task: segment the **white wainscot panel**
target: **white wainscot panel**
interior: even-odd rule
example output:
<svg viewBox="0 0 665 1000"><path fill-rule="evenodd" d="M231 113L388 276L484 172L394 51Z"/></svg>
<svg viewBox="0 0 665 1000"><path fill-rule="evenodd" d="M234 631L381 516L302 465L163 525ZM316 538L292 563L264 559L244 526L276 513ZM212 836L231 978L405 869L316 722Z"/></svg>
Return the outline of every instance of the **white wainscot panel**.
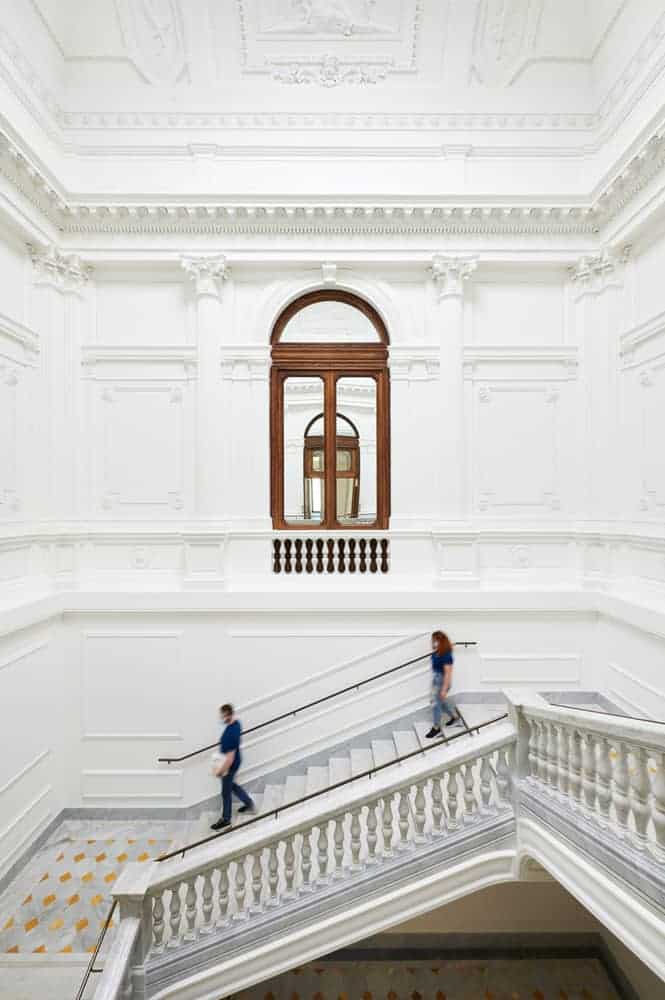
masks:
<svg viewBox="0 0 665 1000"><path fill-rule="evenodd" d="M639 677L627 667L614 662L609 662L608 696L627 712L636 716L661 720L665 719L665 692Z"/></svg>
<svg viewBox="0 0 665 1000"><path fill-rule="evenodd" d="M100 770L86 770L81 773L81 795L83 800L111 800L117 802L124 800L182 800L182 780L183 772L179 770L160 771L147 769Z"/></svg>
<svg viewBox="0 0 665 1000"><path fill-rule="evenodd" d="M4 873L13 863L25 847L40 833L46 828L55 815L53 807L53 790L51 785L46 785L0 831L0 876Z"/></svg>
<svg viewBox="0 0 665 1000"><path fill-rule="evenodd" d="M564 299L563 282L507 282L504 277L502 281L490 282L474 281L472 290L473 300L473 342L492 345L515 344L559 344L563 342L564 322Z"/></svg>
<svg viewBox="0 0 665 1000"><path fill-rule="evenodd" d="M665 510L665 470L663 429L665 428L665 357L657 363L640 371L639 384L642 390L640 403L641 417L641 494L640 505L642 510L656 512L661 516Z"/></svg>
<svg viewBox="0 0 665 1000"><path fill-rule="evenodd" d="M158 541L140 537L133 539L108 539L97 541L85 547L81 572L83 579L88 581L101 578L138 585L153 585L160 582L172 584L177 583L182 578L183 544L178 538L171 541Z"/></svg>
<svg viewBox="0 0 665 1000"><path fill-rule="evenodd" d="M560 507L558 409L560 402L560 390L542 384L497 382L477 386L475 393L475 441L474 456L476 507L478 511L517 513L557 511Z"/></svg>
<svg viewBox="0 0 665 1000"><path fill-rule="evenodd" d="M178 344L187 339L187 313L185 303L185 286L183 281L133 280L105 280L97 274L96 290L97 342L110 345L145 344Z"/></svg>
<svg viewBox="0 0 665 1000"><path fill-rule="evenodd" d="M480 684L499 686L514 684L536 684L540 686L546 685L555 688L579 684L581 676L581 654L480 654Z"/></svg>
<svg viewBox="0 0 665 1000"><path fill-rule="evenodd" d="M479 567L485 573L527 570L566 570L574 567L575 557L572 545L566 541L556 541L550 542L538 540L533 541L516 537L507 541L484 541L479 544Z"/></svg>
<svg viewBox="0 0 665 1000"><path fill-rule="evenodd" d="M187 494L186 447L191 444L191 422L192 412L191 387L187 383L127 382L98 386L97 432L93 447L97 462L96 477L96 492L101 510L134 516L138 515L149 516L156 513L171 514L184 508Z"/></svg>
<svg viewBox="0 0 665 1000"><path fill-rule="evenodd" d="M181 671L181 632L122 632L100 631L85 633L82 638L82 707L84 739L128 740L141 739L155 740L180 739L181 697L183 678Z"/></svg>

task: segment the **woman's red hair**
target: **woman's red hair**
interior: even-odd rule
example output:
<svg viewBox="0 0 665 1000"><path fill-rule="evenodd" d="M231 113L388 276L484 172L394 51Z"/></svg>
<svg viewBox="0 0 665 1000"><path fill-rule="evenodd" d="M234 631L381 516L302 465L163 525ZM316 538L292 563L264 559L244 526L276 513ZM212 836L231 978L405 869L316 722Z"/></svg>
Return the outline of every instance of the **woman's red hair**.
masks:
<svg viewBox="0 0 665 1000"><path fill-rule="evenodd" d="M432 640L436 645L436 650L439 655L444 655L452 650L452 645L448 637L444 632L437 630L432 633Z"/></svg>

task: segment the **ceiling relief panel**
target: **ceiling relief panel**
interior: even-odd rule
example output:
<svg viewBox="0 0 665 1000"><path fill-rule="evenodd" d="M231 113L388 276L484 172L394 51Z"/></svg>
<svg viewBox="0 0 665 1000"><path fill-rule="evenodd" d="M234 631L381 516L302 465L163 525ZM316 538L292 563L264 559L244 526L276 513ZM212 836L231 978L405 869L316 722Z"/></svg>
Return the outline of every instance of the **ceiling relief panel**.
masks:
<svg viewBox="0 0 665 1000"><path fill-rule="evenodd" d="M509 86L522 65L533 53L542 12L543 0L482 0L479 6L473 48L472 77L485 86L504 87Z"/></svg>
<svg viewBox="0 0 665 1000"><path fill-rule="evenodd" d="M180 79L186 67L186 57L180 11L177 0L114 0L125 43L127 53L143 77L150 83L156 85L173 85Z"/></svg>
<svg viewBox="0 0 665 1000"><path fill-rule="evenodd" d="M386 78L389 74L415 71L417 67L417 47L422 0L237 0L242 44L242 64L244 73L266 74L285 84L315 84L326 87L348 84L370 84Z"/></svg>

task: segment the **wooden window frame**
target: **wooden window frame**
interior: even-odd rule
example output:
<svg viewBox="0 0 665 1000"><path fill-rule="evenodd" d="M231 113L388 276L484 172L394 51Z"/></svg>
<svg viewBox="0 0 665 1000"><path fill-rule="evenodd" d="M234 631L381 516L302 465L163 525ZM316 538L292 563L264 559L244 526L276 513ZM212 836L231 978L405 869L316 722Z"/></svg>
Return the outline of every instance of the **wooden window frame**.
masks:
<svg viewBox="0 0 665 1000"><path fill-rule="evenodd" d="M335 290L319 290L301 296L284 309L275 322L271 336L270 414L271 466L271 515L274 529L288 531L316 531L329 530L352 531L386 530L389 524L390 510L390 386L388 362L388 332L380 316L370 304L352 293ZM284 383L288 377L308 377L321 379L324 388L325 480L325 517L321 522L306 524L286 521L284 513ZM341 523L336 520L336 450L337 382L344 377L373 379L376 385L377 505L375 522L355 524ZM367 343L283 343L280 338L289 320L298 312L308 306L323 301L342 302L360 310L371 322L378 334L378 341Z"/></svg>

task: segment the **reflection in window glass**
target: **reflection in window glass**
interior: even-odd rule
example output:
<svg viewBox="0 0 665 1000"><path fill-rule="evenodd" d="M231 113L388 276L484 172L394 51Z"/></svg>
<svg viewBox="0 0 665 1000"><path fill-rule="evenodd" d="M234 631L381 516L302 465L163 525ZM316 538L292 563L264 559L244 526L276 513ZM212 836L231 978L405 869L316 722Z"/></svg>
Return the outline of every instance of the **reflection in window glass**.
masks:
<svg viewBox="0 0 665 1000"><path fill-rule="evenodd" d="M336 497L338 521L343 524L373 523L377 516L377 476L376 453L377 414L376 381L371 378L344 377L337 381Z"/></svg>
<svg viewBox="0 0 665 1000"><path fill-rule="evenodd" d="M288 377L284 383L284 512L285 520L292 523L320 524L324 518L325 506L324 422L322 413L324 404L324 387L321 379L313 377Z"/></svg>
<svg viewBox="0 0 665 1000"><path fill-rule="evenodd" d="M280 342L315 343L343 342L350 343L377 343L380 338L373 324L360 310L341 301L322 301L304 307L295 314L286 325L280 337Z"/></svg>

